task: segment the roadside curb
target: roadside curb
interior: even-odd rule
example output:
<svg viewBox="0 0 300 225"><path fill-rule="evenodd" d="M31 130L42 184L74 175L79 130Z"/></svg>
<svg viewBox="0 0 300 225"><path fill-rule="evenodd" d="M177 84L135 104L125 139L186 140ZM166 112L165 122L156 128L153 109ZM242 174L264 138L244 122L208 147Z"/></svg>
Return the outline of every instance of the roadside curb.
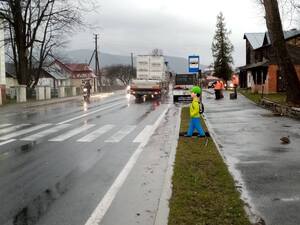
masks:
<svg viewBox="0 0 300 225"><path fill-rule="evenodd" d="M49 105L58 104L71 101L77 100L81 98L81 96L74 96L76 97L71 97L59 99L51 100L52 101L47 101L35 102L31 104L26 105L26 104L22 107L27 108L32 108L36 107Z"/></svg>
<svg viewBox="0 0 300 225"><path fill-rule="evenodd" d="M167 167L162 192L159 200L157 213L155 218L154 225L166 225L168 224L169 212L170 210L169 205L169 201L171 197L172 193L172 180L175 161L179 137L180 126L181 118L181 107L180 107L175 130L175 137L177 140L172 145Z"/></svg>
<svg viewBox="0 0 300 225"><path fill-rule="evenodd" d="M277 103L265 98L261 99L259 104L258 105L266 109L273 111L273 112L278 113L283 116L285 116L296 119L300 120L300 108L293 107L282 105L278 103Z"/></svg>

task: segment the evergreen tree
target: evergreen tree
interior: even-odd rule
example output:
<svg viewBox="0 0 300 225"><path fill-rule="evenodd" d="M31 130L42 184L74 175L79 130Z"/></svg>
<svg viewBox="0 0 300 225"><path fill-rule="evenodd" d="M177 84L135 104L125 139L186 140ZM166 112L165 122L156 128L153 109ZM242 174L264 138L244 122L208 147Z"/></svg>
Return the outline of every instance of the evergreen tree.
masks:
<svg viewBox="0 0 300 225"><path fill-rule="evenodd" d="M226 29L225 19L222 12L221 11L217 17L216 33L215 31L215 33L212 45L212 52L214 60L214 64L215 76L216 76L225 80L225 81L229 80L232 73L232 68L231 66L233 62L233 58L232 58L231 54L233 51L233 46L230 41L228 35L229 37L230 32Z"/></svg>

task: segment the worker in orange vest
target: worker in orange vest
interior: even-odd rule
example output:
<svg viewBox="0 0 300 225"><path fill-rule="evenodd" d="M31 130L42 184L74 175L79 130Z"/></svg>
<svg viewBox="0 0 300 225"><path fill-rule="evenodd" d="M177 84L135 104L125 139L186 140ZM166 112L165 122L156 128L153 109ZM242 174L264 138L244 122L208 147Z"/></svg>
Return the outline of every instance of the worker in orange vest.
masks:
<svg viewBox="0 0 300 225"><path fill-rule="evenodd" d="M238 76L234 74L232 77L232 82L234 90L235 97L237 97L237 88L239 84L239 80Z"/></svg>
<svg viewBox="0 0 300 225"><path fill-rule="evenodd" d="M220 80L217 80L214 86L216 100L219 100L221 97L222 84L221 84Z"/></svg>
<svg viewBox="0 0 300 225"><path fill-rule="evenodd" d="M225 88L224 81L222 80L220 80L221 85L220 98L224 98L223 91Z"/></svg>

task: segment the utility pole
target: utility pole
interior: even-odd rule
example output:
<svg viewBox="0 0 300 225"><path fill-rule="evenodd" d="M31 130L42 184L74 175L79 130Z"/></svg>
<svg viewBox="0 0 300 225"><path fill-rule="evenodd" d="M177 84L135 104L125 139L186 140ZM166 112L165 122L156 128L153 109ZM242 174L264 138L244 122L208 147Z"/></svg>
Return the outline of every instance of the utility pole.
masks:
<svg viewBox="0 0 300 225"><path fill-rule="evenodd" d="M89 62L89 66L90 65L94 56L95 56L95 71L99 85L100 89L100 93L102 90L102 84L100 68L99 58L98 49L98 41L99 37L98 37L99 35L98 34L94 34L95 45L95 49L94 50L91 58ZM96 90L96 82L94 82L94 90Z"/></svg>

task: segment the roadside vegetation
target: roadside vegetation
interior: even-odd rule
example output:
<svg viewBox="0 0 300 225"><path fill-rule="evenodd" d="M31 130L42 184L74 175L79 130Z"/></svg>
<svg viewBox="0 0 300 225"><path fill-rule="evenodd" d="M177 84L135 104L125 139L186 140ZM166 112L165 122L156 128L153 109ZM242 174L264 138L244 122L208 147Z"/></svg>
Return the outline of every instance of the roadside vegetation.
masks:
<svg viewBox="0 0 300 225"><path fill-rule="evenodd" d="M240 193L236 190L234 181L229 172L212 139L211 138L205 139L180 137L179 139L173 177L173 187L172 196L170 202L170 206L169 225L221 225L249 225L251 224L244 210L244 204L240 198ZM189 109L183 107L181 121L181 132L186 131L188 127L189 119ZM207 130L205 124L202 125Z"/></svg>
<svg viewBox="0 0 300 225"><path fill-rule="evenodd" d="M286 93L284 92L278 92L280 93L268 94L264 94L263 96L264 98L273 102L280 103L278 104L286 105ZM251 93L251 90L247 89L240 89L239 92L249 99L258 104L260 101L262 97L262 95L258 93Z"/></svg>

